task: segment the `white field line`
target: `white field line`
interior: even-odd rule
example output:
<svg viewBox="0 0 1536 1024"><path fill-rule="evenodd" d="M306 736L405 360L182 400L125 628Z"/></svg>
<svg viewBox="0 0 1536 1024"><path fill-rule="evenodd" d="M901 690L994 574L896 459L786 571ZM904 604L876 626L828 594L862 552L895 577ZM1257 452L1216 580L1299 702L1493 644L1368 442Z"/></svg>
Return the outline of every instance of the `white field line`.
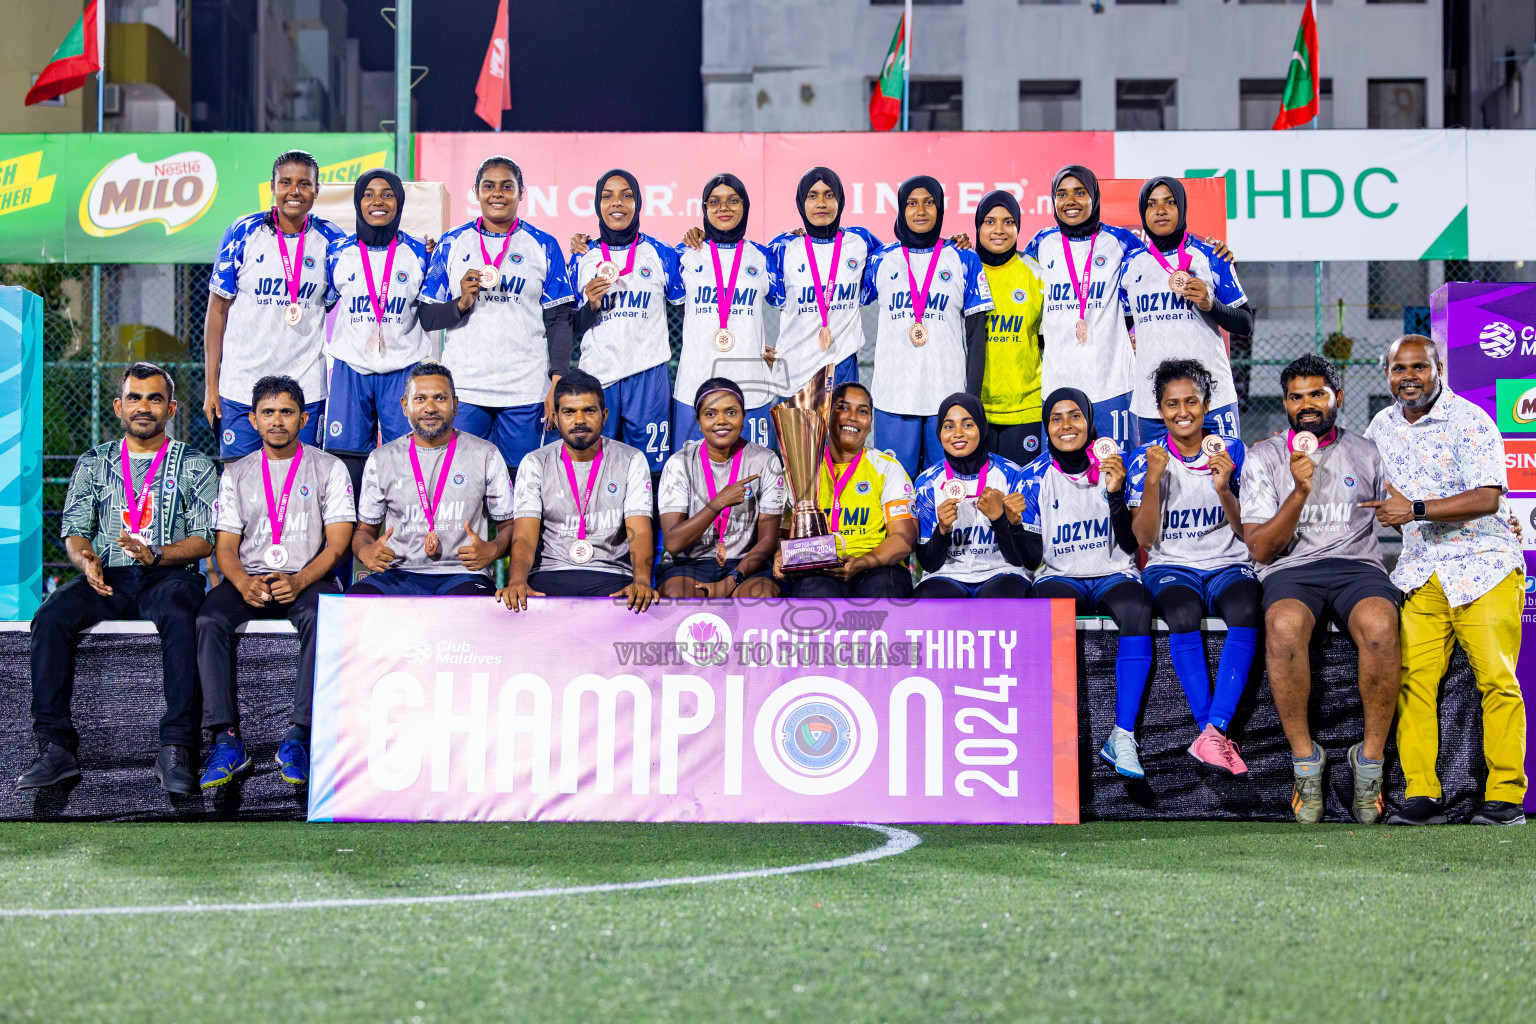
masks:
<svg viewBox="0 0 1536 1024"><path fill-rule="evenodd" d="M873 824L853 825L885 835L887 842L873 849L834 859L800 864L713 874L636 881L470 894L329 899L257 903L191 903L162 905L70 908L0 908L0 918L34 918L157 915L200 913L230 913L487 902L634 891L764 878L848 867L906 853L921 843L921 838L908 830Z"/></svg>

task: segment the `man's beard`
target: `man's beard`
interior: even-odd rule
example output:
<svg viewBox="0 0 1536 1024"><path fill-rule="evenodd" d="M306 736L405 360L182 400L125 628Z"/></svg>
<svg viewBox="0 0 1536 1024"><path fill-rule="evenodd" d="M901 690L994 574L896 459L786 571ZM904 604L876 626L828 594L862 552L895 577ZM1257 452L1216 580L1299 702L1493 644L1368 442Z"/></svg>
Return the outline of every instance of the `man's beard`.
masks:
<svg viewBox="0 0 1536 1024"><path fill-rule="evenodd" d="M1395 399L1402 410L1410 412L1421 412L1433 406L1441 394L1443 386L1442 381L1437 377L1431 390L1422 390L1418 399L1406 400L1400 398Z"/></svg>
<svg viewBox="0 0 1536 1024"><path fill-rule="evenodd" d="M583 451L592 446L597 441L599 434L595 431L588 433L564 436L565 442L574 450Z"/></svg>
<svg viewBox="0 0 1536 1024"><path fill-rule="evenodd" d="M1336 406L1324 414L1320 423L1307 426L1299 425L1295 417L1288 417L1292 430L1299 431L1305 430L1313 433L1320 438L1324 437L1335 428L1338 413L1338 409Z"/></svg>
<svg viewBox="0 0 1536 1024"><path fill-rule="evenodd" d="M130 419L125 426L128 434L138 439L146 439L154 437L162 431L163 424L155 420Z"/></svg>
<svg viewBox="0 0 1536 1024"><path fill-rule="evenodd" d="M414 432L424 440L434 441L442 437L452 429L452 420L444 419L435 427L429 427L420 422L412 424Z"/></svg>

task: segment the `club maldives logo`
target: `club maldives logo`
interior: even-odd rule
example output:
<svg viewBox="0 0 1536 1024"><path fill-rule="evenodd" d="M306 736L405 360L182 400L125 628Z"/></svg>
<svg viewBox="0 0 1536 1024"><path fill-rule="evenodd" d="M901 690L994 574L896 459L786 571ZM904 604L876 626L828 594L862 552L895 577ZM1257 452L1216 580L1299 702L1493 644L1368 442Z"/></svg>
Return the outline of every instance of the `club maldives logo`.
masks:
<svg viewBox="0 0 1536 1024"><path fill-rule="evenodd" d="M689 615L678 625L674 638L685 661L697 667L724 666L727 662L733 638L729 625L718 615L706 612Z"/></svg>
<svg viewBox="0 0 1536 1024"><path fill-rule="evenodd" d="M1524 433L1536 432L1536 382L1529 378L1497 379L1496 384L1497 420L1501 431Z"/></svg>
<svg viewBox="0 0 1536 1024"><path fill-rule="evenodd" d="M1479 335L1479 343L1483 353L1491 358L1503 359L1512 353L1517 343L1517 335L1513 328L1505 322L1496 321L1485 326Z"/></svg>
<svg viewBox="0 0 1536 1024"><path fill-rule="evenodd" d="M118 158L100 170L82 196L79 211L81 228L94 237L111 237L147 224L160 223L167 234L177 233L194 223L211 208L218 189L217 169L211 157L200 151L184 151L156 161L142 161L136 152Z"/></svg>

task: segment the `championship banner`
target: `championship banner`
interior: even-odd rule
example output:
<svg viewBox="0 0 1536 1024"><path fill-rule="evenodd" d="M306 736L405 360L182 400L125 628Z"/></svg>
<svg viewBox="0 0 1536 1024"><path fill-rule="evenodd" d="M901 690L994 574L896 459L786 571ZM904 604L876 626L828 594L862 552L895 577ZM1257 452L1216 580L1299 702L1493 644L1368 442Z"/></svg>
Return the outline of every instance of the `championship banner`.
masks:
<svg viewBox="0 0 1536 1024"><path fill-rule="evenodd" d="M272 162L284 149L306 149L317 158L322 182L351 182L365 169L393 164L393 143L390 135L325 133L243 134L196 133L0 135L0 262L211 263L224 231L235 218L269 207Z"/></svg>
<svg viewBox="0 0 1536 1024"><path fill-rule="evenodd" d="M598 176L618 166L635 174L642 188L641 231L675 245L689 228L702 226L702 187L711 176L724 170L742 179L751 200L747 237L763 243L802 224L793 196L802 173L815 165L836 170L846 190L842 225L865 227L885 242L892 241L898 184L913 174L930 174L942 183L946 200L944 235L975 234L974 211L983 194L994 189L1008 190L1021 202L1021 245L1040 229L1053 225L1052 175L1064 164L1079 163L1094 169L1103 180L1103 221L1139 229L1138 191L1142 182L1112 182L1113 132L916 132L912 133L816 133L812 134L646 133L426 133L416 136L416 176L446 183L452 197L450 219L457 225L480 215L472 184L481 161L494 154L509 156L522 168L527 194L519 213L566 247L573 233L596 234L595 190ZM1190 181L1190 228L1197 233L1225 238L1225 181Z"/></svg>
<svg viewBox="0 0 1536 1024"><path fill-rule="evenodd" d="M1516 671L1528 707L1536 707L1536 284L1447 283L1431 296L1431 331L1446 368L1446 384L1458 394L1478 404L1492 416L1503 435L1508 491L1506 502L1521 523L1526 569L1526 598L1522 618L1522 643ZM1536 715L1527 715L1526 776L1536 776ZM1527 793L1526 809L1536 813L1536 792Z"/></svg>
<svg viewBox="0 0 1536 1024"><path fill-rule="evenodd" d="M1074 606L1065 601L662 601L642 615L602 599L533 599L527 612L513 613L487 598L412 599L326 596L320 604L308 816L314 821L517 820L1062 823L1078 822L1077 667Z"/></svg>

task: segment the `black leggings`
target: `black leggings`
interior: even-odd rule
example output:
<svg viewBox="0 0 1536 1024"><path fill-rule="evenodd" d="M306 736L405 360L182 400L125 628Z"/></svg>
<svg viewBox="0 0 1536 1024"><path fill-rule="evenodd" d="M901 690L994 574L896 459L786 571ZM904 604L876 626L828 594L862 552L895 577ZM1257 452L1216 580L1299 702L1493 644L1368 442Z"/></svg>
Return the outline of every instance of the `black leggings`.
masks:
<svg viewBox="0 0 1536 1024"><path fill-rule="evenodd" d="M1151 630L1152 608L1149 596L1140 581L1128 579L1105 592L1095 606L1084 594L1070 584L1057 580L1049 580L1036 584L1031 596L1037 598L1061 598L1075 600L1078 615L1098 614L1101 609L1108 612L1116 624L1122 636L1150 636Z"/></svg>
<svg viewBox="0 0 1536 1024"><path fill-rule="evenodd" d="M987 580L981 584L974 596L978 598L1025 598L1030 596L1030 583L1023 576L1012 573L1002 573ZM964 586L950 579L927 575L915 588L913 596L919 598L964 599L972 596Z"/></svg>
<svg viewBox="0 0 1536 1024"><path fill-rule="evenodd" d="M1241 579L1227 586L1217 598L1213 612L1217 612L1229 627L1258 629L1262 622L1262 586L1257 580ZM1171 633L1199 632L1206 609L1201 594L1187 586L1171 585L1161 591L1155 603L1158 615L1166 621Z"/></svg>

